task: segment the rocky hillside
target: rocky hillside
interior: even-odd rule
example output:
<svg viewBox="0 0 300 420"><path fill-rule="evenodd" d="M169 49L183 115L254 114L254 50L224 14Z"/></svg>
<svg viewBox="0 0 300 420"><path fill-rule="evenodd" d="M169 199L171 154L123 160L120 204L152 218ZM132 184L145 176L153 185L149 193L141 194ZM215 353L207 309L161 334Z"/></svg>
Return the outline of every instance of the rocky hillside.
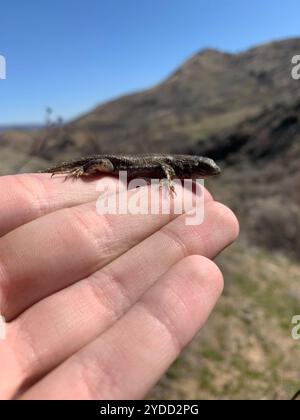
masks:
<svg viewBox="0 0 300 420"><path fill-rule="evenodd" d="M190 58L167 79L152 89L116 100L100 106L71 124L71 130L77 133L93 133L103 150L115 150L119 148L129 150L144 149L152 151L160 150L167 151L181 151L188 147L193 147L196 141L207 139L208 136L233 125L277 104L289 103L300 96L300 92L291 76L291 57L300 52L300 38L264 45L239 54L229 54L213 50L204 50Z"/></svg>
<svg viewBox="0 0 300 420"><path fill-rule="evenodd" d="M300 196L299 192L300 176L300 100L293 103L277 105L266 111L212 137L205 142L198 142L197 146L192 149L196 152L206 154L223 163L223 174L218 181L213 183L212 187L221 199L229 204L238 215L242 225L242 231L253 243L265 246L270 250L281 250L295 257L300 257Z"/></svg>

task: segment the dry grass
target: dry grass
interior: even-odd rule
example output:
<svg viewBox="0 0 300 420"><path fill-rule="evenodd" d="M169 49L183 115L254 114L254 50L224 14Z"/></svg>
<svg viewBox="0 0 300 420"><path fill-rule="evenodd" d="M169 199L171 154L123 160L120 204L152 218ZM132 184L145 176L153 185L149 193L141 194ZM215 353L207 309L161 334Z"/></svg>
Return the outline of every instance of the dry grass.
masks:
<svg viewBox="0 0 300 420"><path fill-rule="evenodd" d="M300 266L280 255L272 255L262 250L239 244L227 251L218 261L225 275L226 286L224 294L206 326L174 364L148 398L179 399L289 399L300 386L300 376L299 355L300 343L291 339L291 318L296 314L300 314Z"/></svg>

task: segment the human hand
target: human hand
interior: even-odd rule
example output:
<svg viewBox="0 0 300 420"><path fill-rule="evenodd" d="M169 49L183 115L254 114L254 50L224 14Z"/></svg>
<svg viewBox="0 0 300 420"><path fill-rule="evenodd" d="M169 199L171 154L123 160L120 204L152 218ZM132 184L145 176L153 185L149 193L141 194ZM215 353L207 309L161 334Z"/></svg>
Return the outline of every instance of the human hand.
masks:
<svg viewBox="0 0 300 420"><path fill-rule="evenodd" d="M50 179L45 173L0 177L1 204L0 211L0 310L6 321L6 340L0 340L0 399L20 398L25 399L130 399L143 398L206 321L222 290L223 280L220 271L211 260L238 236L238 223L230 210L213 200L209 193L205 191L205 220L200 226L186 226L184 215L97 215L95 203L99 194L96 190L96 181L85 182L81 180L64 182L59 178ZM106 177L105 182L115 183L115 179Z"/></svg>

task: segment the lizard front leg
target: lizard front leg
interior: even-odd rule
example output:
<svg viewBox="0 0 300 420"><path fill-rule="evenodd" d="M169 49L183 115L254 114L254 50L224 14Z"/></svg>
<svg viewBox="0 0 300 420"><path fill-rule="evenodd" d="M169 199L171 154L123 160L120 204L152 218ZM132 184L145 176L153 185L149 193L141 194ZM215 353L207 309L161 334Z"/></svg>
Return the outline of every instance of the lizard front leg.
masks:
<svg viewBox="0 0 300 420"><path fill-rule="evenodd" d="M171 196L176 195L175 186L174 188L173 180L176 176L175 170L171 166L166 164L162 164L161 167L166 179L161 181L161 185L162 187L165 183L167 185L169 192Z"/></svg>

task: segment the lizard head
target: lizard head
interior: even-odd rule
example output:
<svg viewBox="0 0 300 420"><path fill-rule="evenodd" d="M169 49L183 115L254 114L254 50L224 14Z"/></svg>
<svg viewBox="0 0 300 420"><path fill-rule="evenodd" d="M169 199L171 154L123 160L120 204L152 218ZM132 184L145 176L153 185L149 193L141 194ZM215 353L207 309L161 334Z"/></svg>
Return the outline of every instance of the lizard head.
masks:
<svg viewBox="0 0 300 420"><path fill-rule="evenodd" d="M195 156L194 158L195 160L194 165L194 176L205 178L216 175L218 175L222 172L220 168L212 159L204 157Z"/></svg>

